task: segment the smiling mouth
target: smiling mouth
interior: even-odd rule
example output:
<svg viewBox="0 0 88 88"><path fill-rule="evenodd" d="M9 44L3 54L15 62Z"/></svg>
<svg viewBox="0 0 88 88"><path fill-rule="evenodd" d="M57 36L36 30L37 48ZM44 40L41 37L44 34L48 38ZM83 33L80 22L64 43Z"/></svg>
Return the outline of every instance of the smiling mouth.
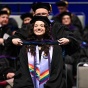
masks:
<svg viewBox="0 0 88 88"><path fill-rule="evenodd" d="M43 31L37 31L37 33L41 33Z"/></svg>
<svg viewBox="0 0 88 88"><path fill-rule="evenodd" d="M42 32L44 30L38 30L35 32Z"/></svg>

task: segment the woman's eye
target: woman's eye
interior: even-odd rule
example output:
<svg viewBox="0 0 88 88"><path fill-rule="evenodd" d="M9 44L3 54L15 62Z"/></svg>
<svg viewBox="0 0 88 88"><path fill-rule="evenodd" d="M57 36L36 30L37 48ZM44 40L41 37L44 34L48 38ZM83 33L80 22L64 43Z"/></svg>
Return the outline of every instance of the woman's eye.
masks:
<svg viewBox="0 0 88 88"><path fill-rule="evenodd" d="M37 25L34 25L34 27L37 27Z"/></svg>
<svg viewBox="0 0 88 88"><path fill-rule="evenodd" d="M44 25L41 25L41 27L44 27Z"/></svg>

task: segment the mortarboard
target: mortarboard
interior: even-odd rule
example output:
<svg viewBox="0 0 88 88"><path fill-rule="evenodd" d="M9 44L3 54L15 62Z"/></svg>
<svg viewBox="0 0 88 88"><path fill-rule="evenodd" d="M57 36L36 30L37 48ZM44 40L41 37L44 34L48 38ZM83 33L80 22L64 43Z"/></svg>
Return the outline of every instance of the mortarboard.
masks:
<svg viewBox="0 0 88 88"><path fill-rule="evenodd" d="M25 13L23 14L19 17L23 20L27 17L33 18L33 14L31 13Z"/></svg>
<svg viewBox="0 0 88 88"><path fill-rule="evenodd" d="M59 6L67 6L68 4L68 2L66 1L60 1L56 2L56 5Z"/></svg>
<svg viewBox="0 0 88 88"><path fill-rule="evenodd" d="M49 19L45 16L34 16L32 20L30 22L31 24L36 22L37 21L43 21L43 22L48 24L50 27L50 23L51 23Z"/></svg>
<svg viewBox="0 0 88 88"><path fill-rule="evenodd" d="M63 16L68 15L71 19L72 15L71 12L61 12L63 13L59 14L59 18L61 22L63 17Z"/></svg>
<svg viewBox="0 0 88 88"><path fill-rule="evenodd" d="M8 15L10 14L6 11L0 11L0 15L6 14Z"/></svg>
<svg viewBox="0 0 88 88"><path fill-rule="evenodd" d="M50 4L48 3L37 2L32 4L32 8L34 12L38 9L40 8L44 8L48 10L50 13L52 10L52 8Z"/></svg>
<svg viewBox="0 0 88 88"><path fill-rule="evenodd" d="M1 11L5 11L2 9L7 8L9 10L8 13L11 14L11 8L7 5L2 5L0 9Z"/></svg>
<svg viewBox="0 0 88 88"><path fill-rule="evenodd" d="M71 12L61 12L63 13L59 14L60 17L64 17L62 16L67 15L71 17Z"/></svg>

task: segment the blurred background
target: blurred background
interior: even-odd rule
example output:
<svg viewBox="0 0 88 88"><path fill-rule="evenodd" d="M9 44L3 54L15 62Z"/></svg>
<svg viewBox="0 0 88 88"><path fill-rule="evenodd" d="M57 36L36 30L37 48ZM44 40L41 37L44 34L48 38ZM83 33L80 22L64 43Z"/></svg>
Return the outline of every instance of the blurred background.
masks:
<svg viewBox="0 0 88 88"><path fill-rule="evenodd" d="M42 2L48 2L52 4L52 11L51 15L54 15L58 13L58 10L55 4L55 2L59 1L57 0L0 0L0 4L7 4L11 7L12 13L11 12L12 15L17 14L15 15L20 15L22 13L31 11L30 10L31 4L34 2L39 2L37 1ZM69 4L69 8L68 6L69 10L69 11L73 12L78 15L80 16L78 17L83 16L83 18L81 19L83 23L83 25L87 25L88 23L88 0L67 0Z"/></svg>

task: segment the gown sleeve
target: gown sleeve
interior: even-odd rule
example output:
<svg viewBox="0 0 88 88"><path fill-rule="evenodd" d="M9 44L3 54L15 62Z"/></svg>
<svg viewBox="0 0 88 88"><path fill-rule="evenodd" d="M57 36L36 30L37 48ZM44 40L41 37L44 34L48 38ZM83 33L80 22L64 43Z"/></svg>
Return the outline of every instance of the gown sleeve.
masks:
<svg viewBox="0 0 88 88"><path fill-rule="evenodd" d="M51 67L50 78L44 86L44 88L66 88L65 79L64 66L62 55L62 51L60 46L56 45L55 45L53 50L53 54L52 58Z"/></svg>

